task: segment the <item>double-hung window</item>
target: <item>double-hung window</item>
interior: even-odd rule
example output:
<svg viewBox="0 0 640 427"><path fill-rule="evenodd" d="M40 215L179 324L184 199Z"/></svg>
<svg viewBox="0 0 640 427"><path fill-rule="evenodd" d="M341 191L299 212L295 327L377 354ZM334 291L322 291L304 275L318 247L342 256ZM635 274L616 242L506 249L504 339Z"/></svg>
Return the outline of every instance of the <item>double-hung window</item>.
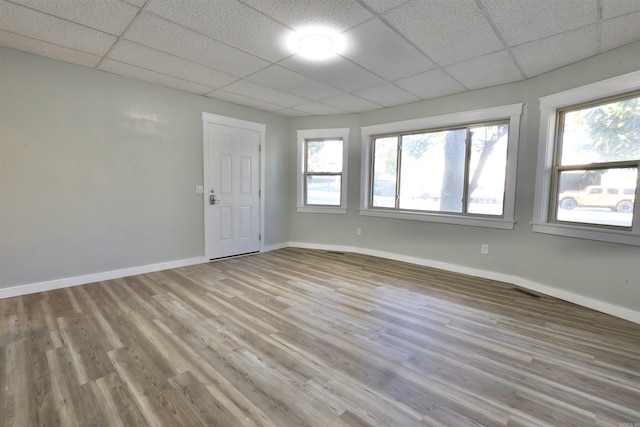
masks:
<svg viewBox="0 0 640 427"><path fill-rule="evenodd" d="M539 158L536 209L533 230L539 232L631 244L640 245L640 215L635 203L639 190L638 186L640 161L640 72L628 75L543 98L541 98L541 145L544 149Z"/></svg>
<svg viewBox="0 0 640 427"><path fill-rule="evenodd" d="M520 116L522 104L508 106L435 117L408 122L380 125L363 128L363 143L366 153L363 178L365 182L361 214L365 215L513 229L513 218L516 158Z"/></svg>
<svg viewBox="0 0 640 427"><path fill-rule="evenodd" d="M319 129L315 130L298 130L298 164L299 168L298 191L298 212L329 213L346 213L347 156L347 150L349 129Z"/></svg>

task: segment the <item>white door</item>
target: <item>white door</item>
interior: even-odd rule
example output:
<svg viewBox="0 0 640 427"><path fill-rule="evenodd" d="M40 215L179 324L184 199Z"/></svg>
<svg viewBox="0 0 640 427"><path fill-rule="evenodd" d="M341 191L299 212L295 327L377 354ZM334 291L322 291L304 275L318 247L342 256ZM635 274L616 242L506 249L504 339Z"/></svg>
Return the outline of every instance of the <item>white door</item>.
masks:
<svg viewBox="0 0 640 427"><path fill-rule="evenodd" d="M250 253L259 252L261 244L260 162L260 147L264 132L264 124L261 131L248 128L252 124L227 118L213 121L232 122L232 126L213 122L209 119L221 117L203 113L204 131L204 139L205 239L205 256L209 259L214 259Z"/></svg>

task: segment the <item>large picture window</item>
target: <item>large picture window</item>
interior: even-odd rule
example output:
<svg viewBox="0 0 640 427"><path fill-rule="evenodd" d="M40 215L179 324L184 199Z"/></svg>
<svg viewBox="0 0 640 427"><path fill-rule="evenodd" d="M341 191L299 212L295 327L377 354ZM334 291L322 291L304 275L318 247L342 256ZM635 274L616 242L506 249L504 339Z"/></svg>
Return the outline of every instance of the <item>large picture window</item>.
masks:
<svg viewBox="0 0 640 427"><path fill-rule="evenodd" d="M640 158L640 94L636 93L619 99L612 99L578 107L559 110L553 180L554 184L553 200L550 217L559 222L575 223L603 227L618 227L631 228L633 224L633 215Z"/></svg>
<svg viewBox="0 0 640 427"><path fill-rule="evenodd" d="M638 187L640 159L640 72L626 75L541 98L541 150L539 160L533 230L538 232L636 245L640 245L640 214L635 202L639 191Z"/></svg>
<svg viewBox="0 0 640 427"><path fill-rule="evenodd" d="M516 166L519 125L522 103L506 106L366 127L362 128L363 138L363 200L360 207L362 215L509 229L513 229Z"/></svg>
<svg viewBox="0 0 640 427"><path fill-rule="evenodd" d="M346 213L347 151L349 129L315 129L297 131L298 141L298 166L299 170L297 208L298 212L323 213Z"/></svg>
<svg viewBox="0 0 640 427"><path fill-rule="evenodd" d="M372 207L413 211L440 212L456 214L503 216L509 126L508 122L499 122L470 125L448 129L433 130L393 135L378 136L373 138L372 177Z"/></svg>

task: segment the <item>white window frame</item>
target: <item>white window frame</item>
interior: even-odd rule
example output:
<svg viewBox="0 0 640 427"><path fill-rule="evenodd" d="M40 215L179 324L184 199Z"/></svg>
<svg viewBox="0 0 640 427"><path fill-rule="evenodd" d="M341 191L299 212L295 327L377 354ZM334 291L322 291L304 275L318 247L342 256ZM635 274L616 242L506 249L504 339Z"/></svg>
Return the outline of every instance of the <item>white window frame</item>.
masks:
<svg viewBox="0 0 640 427"><path fill-rule="evenodd" d="M631 229L623 230L554 222L550 222L549 218L552 175L556 138L556 130L558 110L569 107L635 91L640 89L640 71L638 71L543 97L539 98L540 104L540 123L535 196L532 229L535 232L561 236L640 246L640 203L634 203L634 223ZM640 181L636 187L640 188Z"/></svg>
<svg viewBox="0 0 640 427"><path fill-rule="evenodd" d="M297 130L297 169L298 173L297 182L297 212L304 213L347 214L348 158L348 150L349 128L334 128L332 129L313 129ZM313 139L341 139L343 142L343 153L341 187L341 201L340 206L313 206L305 205L305 200L304 196L305 190L305 141Z"/></svg>
<svg viewBox="0 0 640 427"><path fill-rule="evenodd" d="M360 215L367 216L433 222L471 226L513 230L514 226L517 154L520 129L520 120L524 103L514 104L430 117L368 126L362 127L361 192ZM477 123L497 121L509 120L509 131L507 157L507 166L505 187L504 210L502 217L483 217L466 214L453 214L434 212L422 212L381 209L372 206L370 196L371 176L372 136L377 135L452 127Z"/></svg>

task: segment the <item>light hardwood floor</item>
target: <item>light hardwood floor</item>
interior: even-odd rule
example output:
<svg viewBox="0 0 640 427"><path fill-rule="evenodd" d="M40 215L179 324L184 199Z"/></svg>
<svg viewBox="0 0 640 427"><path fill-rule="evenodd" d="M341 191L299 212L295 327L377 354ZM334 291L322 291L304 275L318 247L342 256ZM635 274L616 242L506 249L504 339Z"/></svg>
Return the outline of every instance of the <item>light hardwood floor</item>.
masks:
<svg viewBox="0 0 640 427"><path fill-rule="evenodd" d="M0 301L0 424L8 426L324 426L640 426L640 326L549 297L528 295L506 284L355 254L341 254L290 248L263 254L120 279Z"/></svg>

